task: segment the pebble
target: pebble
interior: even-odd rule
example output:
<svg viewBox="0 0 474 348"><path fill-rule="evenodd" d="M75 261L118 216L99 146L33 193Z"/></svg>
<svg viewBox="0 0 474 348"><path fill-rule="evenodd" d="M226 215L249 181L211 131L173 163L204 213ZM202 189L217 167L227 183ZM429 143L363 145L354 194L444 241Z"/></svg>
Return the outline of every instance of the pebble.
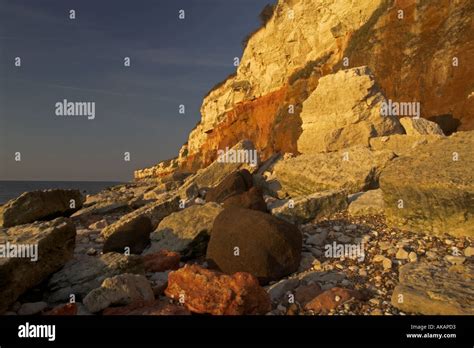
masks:
<svg viewBox="0 0 474 348"><path fill-rule="evenodd" d="M468 257L474 256L474 247L468 247L464 250L464 254L467 258Z"/></svg>
<svg viewBox="0 0 474 348"><path fill-rule="evenodd" d="M97 250L93 248L89 248L86 252L86 254L92 256L97 254Z"/></svg>
<svg viewBox="0 0 474 348"><path fill-rule="evenodd" d="M426 253L426 257L429 259L436 259L438 257L436 253L432 251L427 251Z"/></svg>
<svg viewBox="0 0 474 348"><path fill-rule="evenodd" d="M408 258L409 257L409 253L403 248L401 248L397 251L396 256L396 258L399 259L403 260Z"/></svg>
<svg viewBox="0 0 474 348"><path fill-rule="evenodd" d="M341 243L348 243L352 241L352 238L348 236L344 235L340 235L342 236L338 237L338 241Z"/></svg>
<svg viewBox="0 0 474 348"><path fill-rule="evenodd" d="M386 258L385 258L382 263L383 267L383 268L387 270L392 268L392 261L390 259Z"/></svg>
<svg viewBox="0 0 474 348"><path fill-rule="evenodd" d="M445 256L445 258L448 262L454 265L460 265L464 262L466 258L462 256L458 256L449 255Z"/></svg>
<svg viewBox="0 0 474 348"><path fill-rule="evenodd" d="M414 252L410 252L408 256L409 261L412 262L416 262L417 260L417 254Z"/></svg>
<svg viewBox="0 0 474 348"><path fill-rule="evenodd" d="M370 303L374 305L378 305L376 306L380 305L381 301L382 300L375 298L373 298L369 300Z"/></svg>
<svg viewBox="0 0 474 348"><path fill-rule="evenodd" d="M375 255L373 258L373 262L383 262L385 260L385 256L378 254L380 255Z"/></svg>

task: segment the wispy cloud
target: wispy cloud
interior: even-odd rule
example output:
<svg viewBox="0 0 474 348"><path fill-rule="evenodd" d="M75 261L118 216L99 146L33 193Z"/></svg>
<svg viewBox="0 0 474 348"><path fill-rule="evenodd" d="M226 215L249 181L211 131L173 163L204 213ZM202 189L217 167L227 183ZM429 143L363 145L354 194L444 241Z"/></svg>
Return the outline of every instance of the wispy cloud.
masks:
<svg viewBox="0 0 474 348"><path fill-rule="evenodd" d="M60 83L54 83L39 81L15 78L5 79L0 79L0 80L7 81L15 81L23 83L34 84L52 88L61 89L80 91L93 93L97 93L106 95L122 97L138 97L142 98L153 99L167 102L171 102L175 103L180 101L175 98L170 98L165 96L159 95L142 94L126 93L112 90L83 87L76 86Z"/></svg>

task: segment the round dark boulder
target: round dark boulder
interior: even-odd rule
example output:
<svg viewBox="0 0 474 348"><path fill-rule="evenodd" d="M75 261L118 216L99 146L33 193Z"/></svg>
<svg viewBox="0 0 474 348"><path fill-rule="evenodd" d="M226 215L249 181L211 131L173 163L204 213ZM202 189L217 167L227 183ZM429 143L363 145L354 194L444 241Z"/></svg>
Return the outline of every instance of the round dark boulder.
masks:
<svg viewBox="0 0 474 348"><path fill-rule="evenodd" d="M300 263L302 244L302 235L296 226L261 211L231 207L222 211L217 217L214 222L206 256L211 265L228 274L232 274L236 272L247 272L257 277L262 285L273 280L277 280L296 271Z"/></svg>

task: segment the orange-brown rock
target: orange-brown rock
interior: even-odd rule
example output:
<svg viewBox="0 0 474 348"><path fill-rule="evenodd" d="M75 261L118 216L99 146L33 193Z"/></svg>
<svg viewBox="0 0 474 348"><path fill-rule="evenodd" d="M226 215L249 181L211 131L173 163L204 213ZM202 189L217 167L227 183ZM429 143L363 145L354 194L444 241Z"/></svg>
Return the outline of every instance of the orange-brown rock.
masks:
<svg viewBox="0 0 474 348"><path fill-rule="evenodd" d="M63 316L76 315L78 310L77 305L76 303L69 303L64 305L60 305L45 313L45 315Z"/></svg>
<svg viewBox="0 0 474 348"><path fill-rule="evenodd" d="M303 306L305 305L312 300L317 296L323 292L323 291L317 282L312 284L309 284L300 286L296 289L294 294L295 298L296 301Z"/></svg>
<svg viewBox="0 0 474 348"><path fill-rule="evenodd" d="M130 304L126 306L120 307L111 307L104 310L102 314L105 315L143 315L147 316L170 315L190 315L191 313L185 308L181 306L175 304L169 303L163 300L156 300L154 301L137 301Z"/></svg>
<svg viewBox="0 0 474 348"><path fill-rule="evenodd" d="M311 310L317 313L326 313L331 310L335 309L340 305L352 299L361 299L362 295L357 291L344 288L335 287L325 291L317 296L305 305L305 310Z"/></svg>
<svg viewBox="0 0 474 348"><path fill-rule="evenodd" d="M176 252L165 250L161 250L157 252L143 256L143 259L146 272L163 272L169 270L174 270L179 268L180 258L180 254Z"/></svg>
<svg viewBox="0 0 474 348"><path fill-rule="evenodd" d="M249 273L239 272L230 276L216 271L208 270L197 265L186 265L185 267L170 273L168 279L168 286L165 292L167 296L183 303L186 308L195 313L207 313L217 315L233 315L256 314L264 314L271 310L271 304L269 296L265 290L260 286L257 279Z"/></svg>

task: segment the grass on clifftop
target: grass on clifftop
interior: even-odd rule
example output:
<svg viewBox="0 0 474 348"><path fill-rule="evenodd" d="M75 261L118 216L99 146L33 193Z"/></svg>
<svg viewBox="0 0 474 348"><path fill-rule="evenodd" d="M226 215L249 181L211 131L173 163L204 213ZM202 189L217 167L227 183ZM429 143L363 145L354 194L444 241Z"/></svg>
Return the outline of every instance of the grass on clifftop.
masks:
<svg viewBox="0 0 474 348"><path fill-rule="evenodd" d="M273 16L275 12L276 6L276 4L267 4L262 10L259 15L259 17L261 24L257 29L247 35L242 41L242 44L244 51L249 41L253 35L261 29L265 27L268 22L270 21Z"/></svg>
<svg viewBox="0 0 474 348"><path fill-rule="evenodd" d="M297 80L304 79L308 79L314 71L316 67L320 67L322 65L327 62L327 61L333 53L334 52L330 52L325 55L315 60L310 61L302 68L296 71L289 77L289 81L290 85L293 85Z"/></svg>

